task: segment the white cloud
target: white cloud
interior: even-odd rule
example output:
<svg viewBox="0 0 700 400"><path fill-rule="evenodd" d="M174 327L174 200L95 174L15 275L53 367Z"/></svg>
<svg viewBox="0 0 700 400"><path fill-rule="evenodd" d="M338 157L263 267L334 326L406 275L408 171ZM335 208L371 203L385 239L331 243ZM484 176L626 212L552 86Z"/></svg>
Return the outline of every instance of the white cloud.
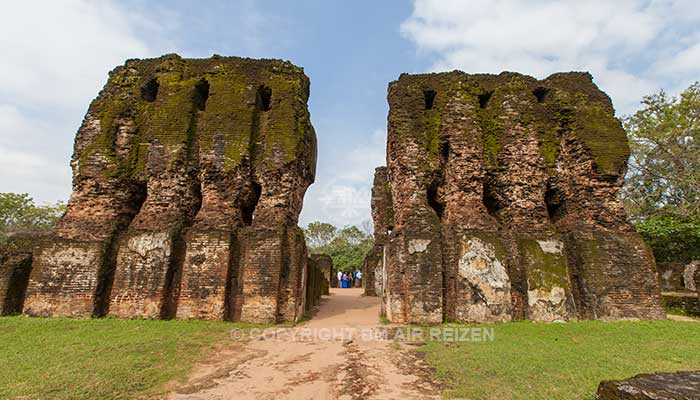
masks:
<svg viewBox="0 0 700 400"><path fill-rule="evenodd" d="M72 0L57 2L53 1L36 3L32 1L12 2L3 5L3 11L0 15L0 47L3 53L3 61L0 65L0 95L19 103L25 103L34 107L54 106L71 109L94 97L106 80L108 71L126 59L153 55L144 41L136 37L129 13L106 1L95 2Z"/></svg>
<svg viewBox="0 0 700 400"><path fill-rule="evenodd" d="M678 73L697 74L700 57L698 45L700 13L694 0L669 0L657 1L635 0L592 0L571 2L542 0L538 1L506 0L415 0L413 14L401 26L401 33L414 43L420 52L435 57L434 70L462 69L467 72L486 72L497 73L503 70L517 71L543 78L556 71L587 70L593 74L599 86L610 94L619 112L628 113L636 108L642 96L669 84L677 90ZM663 57L673 65L654 61L654 57Z"/></svg>
<svg viewBox="0 0 700 400"><path fill-rule="evenodd" d="M40 202L66 200L70 192L70 176L69 161L72 150L73 138L88 105L106 81L108 71L130 58L143 57L156 55L152 48L136 31L158 31L158 23L107 1L70 0L66 1L25 1L4 3L0 19L0 50L3 59L0 69L0 192L28 192ZM149 43L157 42L157 37L150 36Z"/></svg>
<svg viewBox="0 0 700 400"><path fill-rule="evenodd" d="M330 154L328 167L319 166L317 180L309 189L306 194L304 207L300 217L300 223L304 225L317 220L331 223L337 226L360 225L363 221L371 219L370 209L371 191L375 167L385 165L386 130L376 129L371 135L366 143L362 143L347 151L341 151L337 158Z"/></svg>

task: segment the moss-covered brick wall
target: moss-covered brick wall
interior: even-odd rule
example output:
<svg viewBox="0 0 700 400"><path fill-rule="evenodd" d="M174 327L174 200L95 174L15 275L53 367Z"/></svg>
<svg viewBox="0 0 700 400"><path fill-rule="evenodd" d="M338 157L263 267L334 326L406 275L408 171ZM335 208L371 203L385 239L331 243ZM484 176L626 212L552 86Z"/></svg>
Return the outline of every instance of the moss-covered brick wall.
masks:
<svg viewBox="0 0 700 400"><path fill-rule="evenodd" d="M388 246L385 258L374 262L386 266L385 308L394 320L406 322L430 322L455 320L475 322L501 321L525 318L540 321L569 320L579 318L662 318L663 314L654 275L655 265L627 220L619 195L629 156L627 138L609 97L595 86L591 74L578 72L558 73L541 80L509 71L498 75L453 73L402 75L388 89L389 105L386 182L375 182L373 193L389 186L391 206L373 202L373 214L382 227L378 237ZM381 221L387 209L392 211L392 226L390 234ZM607 241L589 241L607 235Z"/></svg>
<svg viewBox="0 0 700 400"><path fill-rule="evenodd" d="M107 84L91 104L76 137L73 158L73 191L66 213L57 226L53 242L37 251L25 309L28 315L107 316L130 318L246 319L253 322L293 321L301 316L305 287L301 284L307 257L303 239L296 226L306 188L314 181L316 162L316 139L307 108L309 81L302 69L286 61L214 56L207 59L185 59L173 54L154 59L130 60L110 72ZM58 275L60 282L49 282Z"/></svg>

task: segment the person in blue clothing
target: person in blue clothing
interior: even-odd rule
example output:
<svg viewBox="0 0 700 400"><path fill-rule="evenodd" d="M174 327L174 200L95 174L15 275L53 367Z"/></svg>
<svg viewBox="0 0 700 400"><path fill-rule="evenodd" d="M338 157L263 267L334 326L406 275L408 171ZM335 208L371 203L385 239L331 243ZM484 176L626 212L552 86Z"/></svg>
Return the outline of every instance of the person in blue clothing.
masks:
<svg viewBox="0 0 700 400"><path fill-rule="evenodd" d="M344 288L348 288L348 277L346 272L343 272L341 282L341 287Z"/></svg>
<svg viewBox="0 0 700 400"><path fill-rule="evenodd" d="M358 269L355 273L355 287L361 288L362 286L362 272L359 270Z"/></svg>

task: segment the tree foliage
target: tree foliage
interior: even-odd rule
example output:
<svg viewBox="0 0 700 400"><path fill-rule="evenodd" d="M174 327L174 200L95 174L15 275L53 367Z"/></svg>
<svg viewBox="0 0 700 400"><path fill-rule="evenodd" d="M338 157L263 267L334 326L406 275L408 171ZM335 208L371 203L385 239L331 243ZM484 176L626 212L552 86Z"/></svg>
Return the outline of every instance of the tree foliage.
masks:
<svg viewBox="0 0 700 400"><path fill-rule="evenodd" d="M17 232L36 231L47 231L53 228L60 217L65 211L65 203L59 202L51 205L37 206L28 194L0 193L0 242L5 240L9 234Z"/></svg>
<svg viewBox="0 0 700 400"><path fill-rule="evenodd" d="M307 224L309 225L304 230L307 245L312 248L318 248L328 244L335 236L337 232L337 228L331 224L317 221Z"/></svg>
<svg viewBox="0 0 700 400"><path fill-rule="evenodd" d="M642 100L643 108L632 115L623 119L629 137L631 150L630 167L623 193L628 213L634 221L641 221L648 217L671 214L686 218L700 213L700 83L695 82L678 97L670 97L662 91L646 97Z"/></svg>
<svg viewBox="0 0 700 400"><path fill-rule="evenodd" d="M678 261L685 262L700 258L700 83L696 82L677 97L670 97L662 91L644 98L642 109L623 120L630 140L631 153L630 168L623 191L623 197L628 213L639 231L652 248L657 261Z"/></svg>
<svg viewBox="0 0 700 400"><path fill-rule="evenodd" d="M374 241L372 235L353 225L339 229L331 224L316 221L311 223L304 229L307 243L313 253L328 254L333 260L335 270L348 271L354 271L360 269L364 258L367 252L372 248Z"/></svg>
<svg viewBox="0 0 700 400"><path fill-rule="evenodd" d="M637 229L651 247L654 253L656 260L661 262L672 261L688 262L692 260L700 260L700 216L683 217L675 215L659 215L657 216L652 216L637 224Z"/></svg>

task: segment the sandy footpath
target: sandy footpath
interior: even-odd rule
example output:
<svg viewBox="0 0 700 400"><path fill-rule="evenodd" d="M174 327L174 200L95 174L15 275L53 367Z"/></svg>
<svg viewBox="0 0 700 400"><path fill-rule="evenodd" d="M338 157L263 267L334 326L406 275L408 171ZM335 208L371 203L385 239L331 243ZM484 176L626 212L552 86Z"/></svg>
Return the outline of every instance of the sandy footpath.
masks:
<svg viewBox="0 0 700 400"><path fill-rule="evenodd" d="M168 398L174 400L273 399L439 399L440 389L431 379L429 366L413 352L410 345L369 338L368 332L383 331L378 318L380 306L378 298L361 296L362 289L331 289L331 296L325 296L317 313L310 321L293 328L278 328L275 336L268 331L254 339L244 342L233 342L210 359L195 368L187 383L178 387Z"/></svg>

